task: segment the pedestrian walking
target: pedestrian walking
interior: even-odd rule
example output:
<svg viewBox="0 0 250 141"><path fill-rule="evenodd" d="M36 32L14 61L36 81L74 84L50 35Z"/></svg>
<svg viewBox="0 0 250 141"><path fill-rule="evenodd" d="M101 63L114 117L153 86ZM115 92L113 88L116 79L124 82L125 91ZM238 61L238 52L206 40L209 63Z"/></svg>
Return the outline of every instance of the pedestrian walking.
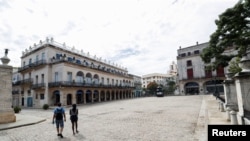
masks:
<svg viewBox="0 0 250 141"><path fill-rule="evenodd" d="M76 104L73 104L72 107L69 112L70 116L71 124L72 122L72 127L73 135L75 135L75 131L74 133L75 130L77 134L79 132L78 129L78 110Z"/></svg>
<svg viewBox="0 0 250 141"><path fill-rule="evenodd" d="M66 123L66 118L65 111L63 107L61 107L61 103L58 103L58 107L57 107L54 109L53 120L52 122L54 123L54 122L56 123L57 135L61 137L62 138L63 138L62 131L63 133L64 123L65 121ZM64 121L63 119L64 117Z"/></svg>

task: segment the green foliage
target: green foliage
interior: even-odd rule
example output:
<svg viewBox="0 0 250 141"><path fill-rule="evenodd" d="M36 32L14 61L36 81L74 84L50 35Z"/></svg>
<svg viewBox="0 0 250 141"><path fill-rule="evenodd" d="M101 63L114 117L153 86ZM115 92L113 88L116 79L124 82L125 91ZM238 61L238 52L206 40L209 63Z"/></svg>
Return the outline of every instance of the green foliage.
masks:
<svg viewBox="0 0 250 141"><path fill-rule="evenodd" d="M158 84L155 82L151 82L147 85L147 89L148 89L150 93L154 93L155 92L157 87L158 87Z"/></svg>
<svg viewBox="0 0 250 141"><path fill-rule="evenodd" d="M166 84L168 85L167 89L167 93L171 93L171 94L175 91L175 87L176 83L174 81L170 81Z"/></svg>
<svg viewBox="0 0 250 141"><path fill-rule="evenodd" d="M249 41L250 33L249 27L250 23L250 4L248 0L241 0L233 7L228 9L220 15L218 20L215 20L217 27L216 31L210 36L209 44L208 48L203 49L201 56L202 60L206 63L211 63L211 61L214 57L215 61L212 64L213 69L218 68L216 67L220 66L224 67L229 65L228 62L236 55L228 55L222 54L226 49L231 48L238 50L238 52L237 56L241 57L242 56L246 53L246 51L250 44L250 39Z"/></svg>
<svg viewBox="0 0 250 141"><path fill-rule="evenodd" d="M21 110L22 109L18 106L15 106L13 109L15 113L19 113Z"/></svg>
<svg viewBox="0 0 250 141"><path fill-rule="evenodd" d="M242 70L239 66L240 59L241 58L237 57L236 58L231 60L229 63L229 67L228 71L231 73L235 74L241 71Z"/></svg>
<svg viewBox="0 0 250 141"><path fill-rule="evenodd" d="M43 107L44 110L46 110L50 107L49 106L48 104L44 104Z"/></svg>

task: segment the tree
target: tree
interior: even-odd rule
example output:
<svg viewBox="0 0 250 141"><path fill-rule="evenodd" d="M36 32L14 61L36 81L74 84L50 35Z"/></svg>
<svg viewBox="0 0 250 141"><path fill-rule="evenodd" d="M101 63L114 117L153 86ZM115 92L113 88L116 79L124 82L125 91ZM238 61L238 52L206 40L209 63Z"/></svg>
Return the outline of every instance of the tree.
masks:
<svg viewBox="0 0 250 141"><path fill-rule="evenodd" d="M175 85L177 84L173 81L168 81L167 85L168 89L167 87L167 92L172 94L175 90Z"/></svg>
<svg viewBox="0 0 250 141"><path fill-rule="evenodd" d="M158 84L155 82L151 82L147 85L147 89L148 89L150 93L154 93L155 92L157 87L158 87Z"/></svg>
<svg viewBox="0 0 250 141"><path fill-rule="evenodd" d="M213 70L214 70L220 66L225 67L229 65L229 63L228 63L232 58L237 56L241 58L246 52L249 47L250 43L250 4L249 0L241 0L233 7L228 9L220 15L218 20L215 20L215 24L217 25L217 28L215 32L210 36L209 45L209 46L202 51L201 56L202 60L206 63L211 63L211 66ZM237 55L233 55L223 54L224 51L229 48L233 48L238 51ZM215 61L211 62L214 57Z"/></svg>
<svg viewBox="0 0 250 141"><path fill-rule="evenodd" d="M230 73L235 74L241 71L242 70L239 66L240 58L239 57L235 57L235 59L232 59L229 63L229 69L228 67L229 72L232 72Z"/></svg>

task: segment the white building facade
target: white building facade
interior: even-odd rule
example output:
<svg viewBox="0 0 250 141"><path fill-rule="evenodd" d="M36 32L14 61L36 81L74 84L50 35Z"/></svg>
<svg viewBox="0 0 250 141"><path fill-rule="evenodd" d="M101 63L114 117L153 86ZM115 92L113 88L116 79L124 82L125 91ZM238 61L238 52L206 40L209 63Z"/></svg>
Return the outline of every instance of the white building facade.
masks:
<svg viewBox="0 0 250 141"><path fill-rule="evenodd" d="M44 41L41 41L23 52L21 59L21 67L16 74L12 76L17 81L13 82L13 91L15 91L14 97L19 99L17 103L21 106L28 107L41 107L45 104L51 105L55 105L60 102L63 105L70 105L74 103L78 104L82 104L112 100L131 98L134 96L134 85L133 78L128 73L127 69L110 62L102 59L95 56L91 56L87 53L78 50L73 47L69 47L64 44L61 44L54 41L53 38L49 39L48 38Z"/></svg>
<svg viewBox="0 0 250 141"><path fill-rule="evenodd" d="M179 90L181 95L198 94L212 93L217 92L222 93L224 92L223 85L222 83L225 78L224 72L225 72L224 68L220 67L214 71L208 68L206 64L203 62L201 57L200 56L201 53L204 48L208 47L208 43L204 43L200 44L197 43L196 45L188 47L178 49L177 51L178 55L177 57L178 79L178 84Z"/></svg>
<svg viewBox="0 0 250 141"><path fill-rule="evenodd" d="M147 88L147 85L151 82L155 82L159 85L167 86L166 85L168 81L175 81L175 77L173 77L173 76L169 74L153 73L151 74L143 75L142 78L142 86L143 88Z"/></svg>

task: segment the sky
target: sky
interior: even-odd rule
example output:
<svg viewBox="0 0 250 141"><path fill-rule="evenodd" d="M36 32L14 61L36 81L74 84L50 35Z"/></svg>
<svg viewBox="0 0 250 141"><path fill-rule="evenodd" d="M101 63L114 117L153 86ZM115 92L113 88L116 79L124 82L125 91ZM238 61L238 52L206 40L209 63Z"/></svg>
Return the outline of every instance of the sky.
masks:
<svg viewBox="0 0 250 141"><path fill-rule="evenodd" d="M34 43L38 44L40 40L44 41L48 37L53 37L55 41L80 50L90 54L114 63L127 69L128 73L140 76L152 73L167 73L170 65L173 61L177 63L176 56L180 45L182 48L201 43L208 42L211 34L216 31L215 19L228 8L233 7L239 0L0 0L0 57L4 57L4 49L9 48L8 56L11 60L9 64L14 67L20 67L22 51L34 45Z"/></svg>

